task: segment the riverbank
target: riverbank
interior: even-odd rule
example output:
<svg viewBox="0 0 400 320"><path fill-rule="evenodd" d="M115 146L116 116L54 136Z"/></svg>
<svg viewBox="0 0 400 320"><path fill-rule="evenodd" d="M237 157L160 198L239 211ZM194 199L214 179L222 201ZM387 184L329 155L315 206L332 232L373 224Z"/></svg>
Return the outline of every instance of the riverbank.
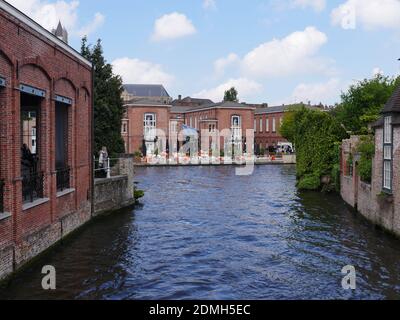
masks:
<svg viewBox="0 0 400 320"><path fill-rule="evenodd" d="M197 159L183 158L179 160L169 160L161 158L149 159L134 163L136 167L169 167L202 166L244 166L249 164L260 165L291 165L296 164L296 155L284 155L279 157L261 157L254 159L243 159L235 160L222 158L216 159Z"/></svg>

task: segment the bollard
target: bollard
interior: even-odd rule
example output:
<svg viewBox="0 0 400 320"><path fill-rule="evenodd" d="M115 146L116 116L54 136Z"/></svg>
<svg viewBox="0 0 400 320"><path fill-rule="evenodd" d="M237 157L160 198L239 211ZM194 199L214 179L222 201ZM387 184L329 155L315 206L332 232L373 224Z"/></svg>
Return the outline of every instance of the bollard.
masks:
<svg viewBox="0 0 400 320"><path fill-rule="evenodd" d="M110 162L110 161L109 157L107 160L107 179L111 178Z"/></svg>

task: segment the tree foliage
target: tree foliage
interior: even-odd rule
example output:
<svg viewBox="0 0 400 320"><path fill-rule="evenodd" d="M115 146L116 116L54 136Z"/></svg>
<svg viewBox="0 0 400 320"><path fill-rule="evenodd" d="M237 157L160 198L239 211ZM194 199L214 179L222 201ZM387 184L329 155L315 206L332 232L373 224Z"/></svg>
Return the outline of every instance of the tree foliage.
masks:
<svg viewBox="0 0 400 320"><path fill-rule="evenodd" d="M357 147L357 151L360 155L360 159L358 162L358 172L362 181L369 183L371 183L372 177L372 161L375 154L375 148L374 137L370 135L361 137L361 141Z"/></svg>
<svg viewBox="0 0 400 320"><path fill-rule="evenodd" d="M103 50L100 38L93 47L87 44L87 37L83 37L81 45L81 54L93 63L94 69L94 138L95 153L97 152L104 146L106 146L110 155L124 152L124 144L121 135L121 129L123 113L123 102L121 95L123 91L122 80L120 76L114 74L112 68L111 64L107 63L103 55Z"/></svg>
<svg viewBox="0 0 400 320"><path fill-rule="evenodd" d="M238 91L234 88L236 87L233 87L226 91L225 92L224 97L224 101L238 102Z"/></svg>
<svg viewBox="0 0 400 320"><path fill-rule="evenodd" d="M341 102L333 112L338 121L349 131L353 134L364 134L368 132L368 124L377 120L383 107L389 99L395 89L400 83L400 78L392 78L380 75L378 75L371 79L365 79L354 85L350 86L349 90L341 95Z"/></svg>
<svg viewBox="0 0 400 320"><path fill-rule="evenodd" d="M308 109L303 106L289 111L284 117L281 130L281 134L287 139L295 144L297 155L297 174L299 181L298 185L300 189L319 189L321 186L321 176L331 176L335 165L338 160L336 143L347 137L347 135L345 131L331 114L321 111Z"/></svg>

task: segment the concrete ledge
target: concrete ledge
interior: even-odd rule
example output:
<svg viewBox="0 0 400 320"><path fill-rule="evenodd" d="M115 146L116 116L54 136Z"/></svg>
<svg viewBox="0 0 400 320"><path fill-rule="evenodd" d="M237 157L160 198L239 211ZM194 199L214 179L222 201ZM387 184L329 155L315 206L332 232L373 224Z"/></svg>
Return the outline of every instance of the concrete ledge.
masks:
<svg viewBox="0 0 400 320"><path fill-rule="evenodd" d="M125 175L121 175L119 176L113 176L110 178L99 178L94 180L95 185L108 184L108 183L117 181L126 180L127 178L127 176Z"/></svg>
<svg viewBox="0 0 400 320"><path fill-rule="evenodd" d="M0 214L0 221L3 220L7 219L7 218L11 217L11 213L5 212L1 213Z"/></svg>
<svg viewBox="0 0 400 320"><path fill-rule="evenodd" d="M57 198L62 197L64 196L75 192L75 189L71 188L70 189L62 190L64 191L57 192Z"/></svg>
<svg viewBox="0 0 400 320"><path fill-rule="evenodd" d="M24 204L22 208L23 211L29 210L30 209L41 205L46 203L50 201L50 199L48 198L43 198L41 199L36 200L33 202Z"/></svg>

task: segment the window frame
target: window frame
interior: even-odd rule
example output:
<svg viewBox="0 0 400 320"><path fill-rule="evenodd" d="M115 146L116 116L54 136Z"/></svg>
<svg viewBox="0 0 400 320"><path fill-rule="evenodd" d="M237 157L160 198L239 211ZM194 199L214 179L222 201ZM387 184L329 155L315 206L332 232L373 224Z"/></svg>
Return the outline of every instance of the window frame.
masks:
<svg viewBox="0 0 400 320"><path fill-rule="evenodd" d="M392 194L393 188L393 133L392 116L384 116L383 135L383 149L382 182L382 187L383 191L387 193ZM387 152L388 148L390 151L389 153Z"/></svg>
<svg viewBox="0 0 400 320"><path fill-rule="evenodd" d="M151 132L151 130L154 130L154 137L153 139L155 139L155 131L157 127L157 117L156 113L147 112L144 114L143 123L144 137L146 141L146 137L147 138L151 139L153 136L151 133L149 135L148 132ZM153 119L148 121L147 118L147 116L152 116L153 118ZM149 127L148 123L152 123L151 124ZM146 128L149 128L149 130L146 130Z"/></svg>

